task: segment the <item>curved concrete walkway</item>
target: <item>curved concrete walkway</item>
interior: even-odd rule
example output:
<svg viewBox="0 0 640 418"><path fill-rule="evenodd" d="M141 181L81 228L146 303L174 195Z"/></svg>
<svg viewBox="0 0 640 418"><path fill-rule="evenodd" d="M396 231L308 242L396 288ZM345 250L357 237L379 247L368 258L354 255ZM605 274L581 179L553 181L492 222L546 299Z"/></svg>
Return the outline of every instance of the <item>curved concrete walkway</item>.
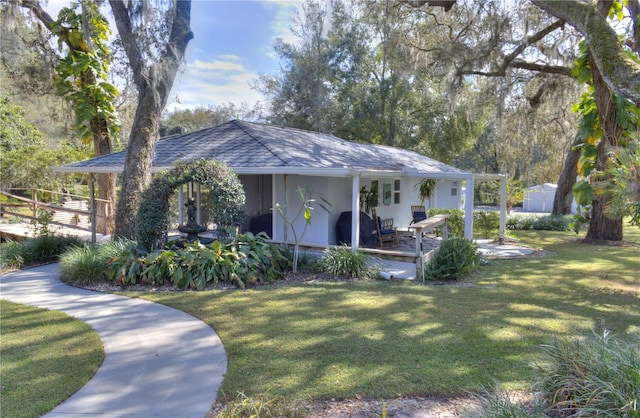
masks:
<svg viewBox="0 0 640 418"><path fill-rule="evenodd" d="M90 291L65 285L59 281L58 264L53 264L6 274L0 277L0 298L15 302L64 312L87 323L98 333L104 344L105 354L104 362L91 380L67 400L44 417L204 417L215 400L227 366L227 359L221 341L211 328L201 321L185 313L172 308L142 300Z"/></svg>

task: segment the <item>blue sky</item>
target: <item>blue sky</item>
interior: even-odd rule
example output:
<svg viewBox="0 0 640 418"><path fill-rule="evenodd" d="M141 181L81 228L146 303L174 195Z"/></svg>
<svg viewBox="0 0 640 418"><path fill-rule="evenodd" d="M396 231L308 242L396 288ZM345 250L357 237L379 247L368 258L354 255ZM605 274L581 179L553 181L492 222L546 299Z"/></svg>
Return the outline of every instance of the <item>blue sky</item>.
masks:
<svg viewBox="0 0 640 418"><path fill-rule="evenodd" d="M261 74L274 74L280 67L273 48L278 37L292 42L290 28L292 16L297 13L297 7L301 5L301 0L192 0L191 27L195 37L189 43L186 55L186 62L181 73L177 75L167 109L192 108L199 106L213 106L230 102L238 105L244 102L251 106L262 97L259 93L251 89L250 84ZM55 19L61 7L69 6L71 0L50 0L47 9ZM116 31L114 24L111 30Z"/></svg>
<svg viewBox="0 0 640 418"><path fill-rule="evenodd" d="M229 102L237 104L244 102L250 105L261 99L259 94L250 88L250 84L261 74L273 74L280 68L273 49L277 37L291 40L290 23L299 2L293 1L222 0L194 0L192 4L191 26L195 37L188 46L184 71L176 79L169 108L181 108L222 104ZM174 102L177 96L179 103Z"/></svg>

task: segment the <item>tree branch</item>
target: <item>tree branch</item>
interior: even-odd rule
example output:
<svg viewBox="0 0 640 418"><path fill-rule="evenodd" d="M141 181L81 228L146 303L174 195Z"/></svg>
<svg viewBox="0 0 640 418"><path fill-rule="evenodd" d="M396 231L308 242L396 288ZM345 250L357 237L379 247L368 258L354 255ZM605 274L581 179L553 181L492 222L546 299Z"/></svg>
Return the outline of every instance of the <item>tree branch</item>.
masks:
<svg viewBox="0 0 640 418"><path fill-rule="evenodd" d="M72 49L73 49L69 42L69 32L67 28L62 27L56 28L55 21L41 6L40 2L37 0L21 0L19 4L22 7L28 10L48 29L57 36Z"/></svg>
<svg viewBox="0 0 640 418"><path fill-rule="evenodd" d="M117 29L128 59L134 78L134 82L139 89L147 84L148 76L148 70L144 65L144 60L142 51L135 39L131 22L125 2L120 0L108 0L113 13Z"/></svg>
<svg viewBox="0 0 640 418"><path fill-rule="evenodd" d="M521 60L515 60L511 63L510 67L517 68L549 74L557 74L564 75L569 77L573 77L571 73L571 68L566 66L558 66L532 63Z"/></svg>
<svg viewBox="0 0 640 418"><path fill-rule="evenodd" d="M402 0L402 3L406 4L413 7L420 7L426 4L433 7L439 7L437 6L443 7L444 11L448 11L456 4L456 0Z"/></svg>
<svg viewBox="0 0 640 418"><path fill-rule="evenodd" d="M547 35L557 29L563 27L564 23L562 20L558 20L534 34L528 37L511 52L503 57L503 61L497 69L493 71L480 71L459 69L457 75L478 75L496 77L505 76L508 68L517 68L548 73L560 74L570 76L570 70L568 67L537 64L515 59L521 54L530 46L544 38Z"/></svg>
<svg viewBox="0 0 640 418"><path fill-rule="evenodd" d="M640 65L627 56L621 45L616 33L604 17L600 15L592 3L575 0L558 1L554 0L530 0L534 5L565 21L584 36L595 62L608 86L617 93L630 99L640 100Z"/></svg>

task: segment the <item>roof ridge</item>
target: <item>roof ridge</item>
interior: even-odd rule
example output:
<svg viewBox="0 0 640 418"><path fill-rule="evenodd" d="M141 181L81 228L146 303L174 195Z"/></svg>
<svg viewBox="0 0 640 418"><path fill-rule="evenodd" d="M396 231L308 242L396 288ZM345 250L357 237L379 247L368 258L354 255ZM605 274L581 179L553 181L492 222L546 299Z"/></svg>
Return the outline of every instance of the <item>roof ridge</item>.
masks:
<svg viewBox="0 0 640 418"><path fill-rule="evenodd" d="M229 122L237 126L251 138L265 148L270 153L280 161L284 164L288 166L289 164L284 160L268 146L268 144L262 141L252 133L251 133L246 125L251 124L256 124L254 123L235 119ZM260 124L263 126L268 128L273 126L265 124Z"/></svg>

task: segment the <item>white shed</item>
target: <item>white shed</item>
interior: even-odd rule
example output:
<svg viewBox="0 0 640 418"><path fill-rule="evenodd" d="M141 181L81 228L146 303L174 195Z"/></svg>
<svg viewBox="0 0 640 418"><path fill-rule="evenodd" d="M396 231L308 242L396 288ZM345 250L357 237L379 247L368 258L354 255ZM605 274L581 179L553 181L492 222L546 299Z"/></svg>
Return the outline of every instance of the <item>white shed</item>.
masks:
<svg viewBox="0 0 640 418"><path fill-rule="evenodd" d="M557 184L545 183L541 185L537 185L524 189L523 211L528 212L551 212L553 207L553 203L557 187Z"/></svg>

